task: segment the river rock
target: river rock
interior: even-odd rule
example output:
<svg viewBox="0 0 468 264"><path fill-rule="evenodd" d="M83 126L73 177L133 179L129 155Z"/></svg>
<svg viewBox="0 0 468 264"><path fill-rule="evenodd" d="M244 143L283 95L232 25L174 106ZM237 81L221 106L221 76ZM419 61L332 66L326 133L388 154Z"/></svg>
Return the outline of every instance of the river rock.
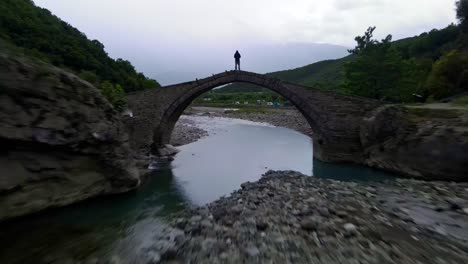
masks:
<svg viewBox="0 0 468 264"><path fill-rule="evenodd" d="M328 208L324 207L320 207L318 210L320 215L324 217L328 217L330 216L330 212Z"/></svg>
<svg viewBox="0 0 468 264"><path fill-rule="evenodd" d="M0 220L32 213L48 208L66 205L99 195L125 192L138 187L140 183L139 173L135 165L133 154L128 143L128 136L118 114L100 93L98 89L74 75L44 63L0 53L0 138L2 149L0 156Z"/></svg>
<svg viewBox="0 0 468 264"><path fill-rule="evenodd" d="M317 229L319 225L319 221L317 218L313 217L309 217L303 220L302 220L300 224L301 228L307 231L312 231Z"/></svg>
<svg viewBox="0 0 468 264"><path fill-rule="evenodd" d="M466 202L462 199L454 197L454 198L447 199L447 203L449 204L451 209L454 210L458 210L463 208Z"/></svg>
<svg viewBox="0 0 468 264"><path fill-rule="evenodd" d="M167 144L163 146L165 147L159 148L158 149L158 154L162 157L168 156L172 156L181 151L171 145Z"/></svg>
<svg viewBox="0 0 468 264"><path fill-rule="evenodd" d="M353 236L357 234L358 230L356 226L354 224L350 223L346 223L343 227L345 231L345 235L348 236Z"/></svg>
<svg viewBox="0 0 468 264"><path fill-rule="evenodd" d="M248 256L254 258L252 257L256 257L260 254L260 250L257 247L253 246L246 248L245 250Z"/></svg>

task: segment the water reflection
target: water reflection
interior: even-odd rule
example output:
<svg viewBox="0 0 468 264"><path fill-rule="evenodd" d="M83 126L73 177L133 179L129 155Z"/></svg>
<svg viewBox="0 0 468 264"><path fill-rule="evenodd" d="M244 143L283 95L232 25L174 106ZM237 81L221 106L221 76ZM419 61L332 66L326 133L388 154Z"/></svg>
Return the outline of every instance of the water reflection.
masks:
<svg viewBox="0 0 468 264"><path fill-rule="evenodd" d="M181 151L173 162L173 171L176 179L183 188L184 192L193 204L200 205L210 202L239 188L242 182L259 180L261 175L270 170L295 170L307 175L312 175L312 161L313 155L311 138L290 129L267 126L245 124L232 121L223 127L224 131L219 131L215 134L191 144L181 147Z"/></svg>
<svg viewBox="0 0 468 264"><path fill-rule="evenodd" d="M143 186L137 191L121 195L101 197L61 209L50 210L40 214L2 224L0 228L0 263L64 263L64 259L76 261L89 259L95 256L123 255L128 258L138 253L150 240L149 234L161 227L165 217L184 208L185 200L174 183L172 171L168 168L164 168L158 171L153 172Z"/></svg>
<svg viewBox="0 0 468 264"><path fill-rule="evenodd" d="M384 171L371 168L363 166L351 164L341 164L327 163L314 159L313 166L313 175L316 177L342 181L351 181L360 182L365 181L380 182L390 180L394 180L395 176L390 173Z"/></svg>

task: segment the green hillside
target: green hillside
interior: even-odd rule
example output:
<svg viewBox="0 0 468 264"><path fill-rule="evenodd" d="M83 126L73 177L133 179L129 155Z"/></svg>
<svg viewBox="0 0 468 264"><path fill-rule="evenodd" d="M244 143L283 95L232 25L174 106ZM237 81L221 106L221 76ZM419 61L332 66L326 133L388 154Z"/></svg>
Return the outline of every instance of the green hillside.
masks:
<svg viewBox="0 0 468 264"><path fill-rule="evenodd" d="M344 78L344 65L353 58L352 56L348 56L342 59L332 60L328 60L322 61L302 67L291 70L287 70L268 74L270 75L288 82L296 83L317 88L328 89L328 90L337 89Z"/></svg>
<svg viewBox="0 0 468 264"><path fill-rule="evenodd" d="M392 42L369 39L369 47L365 47L363 51L370 50L374 46L373 51L366 52L373 55L353 54L340 59L322 61L294 69L265 74L285 81L325 90L331 90L342 93L352 94L393 101L414 101L412 94L421 94L425 98L433 98L438 99L461 92L467 89L464 74L467 70L468 63L465 63L467 38L460 25L452 25L440 30L435 29L417 36ZM373 67L375 79L380 78L381 82L388 85L380 95L375 95L358 87L366 81L362 78L362 74L370 75ZM230 85L214 91L217 93L254 92L267 90L257 86L239 83ZM356 72L360 66L366 69L363 73ZM438 69L442 64L453 69ZM451 82L454 84L449 87L441 82ZM360 75L359 83L352 77ZM452 80L448 80L449 75L455 75ZM388 40L392 40L390 35ZM379 68L381 72L377 72Z"/></svg>
<svg viewBox="0 0 468 264"><path fill-rule="evenodd" d="M99 87L112 103L120 105L124 92L128 92L157 87L161 86L157 82L136 71L133 65L128 61L121 59L116 60L109 57L105 50L104 45L97 40L89 40L85 34L54 15L46 9L38 7L30 0L1 0L0 5L0 41L4 43L2 47L7 46L30 57L34 57L59 67L64 68L77 74L84 79Z"/></svg>

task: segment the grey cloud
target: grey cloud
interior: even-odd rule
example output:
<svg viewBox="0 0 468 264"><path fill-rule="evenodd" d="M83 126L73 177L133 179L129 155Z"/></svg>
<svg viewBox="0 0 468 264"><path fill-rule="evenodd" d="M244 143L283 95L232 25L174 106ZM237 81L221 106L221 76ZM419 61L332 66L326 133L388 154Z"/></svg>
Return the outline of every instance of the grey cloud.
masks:
<svg viewBox="0 0 468 264"><path fill-rule="evenodd" d="M104 43L109 54L115 58L120 57L128 59L140 70L151 76L165 78L160 73L167 73L194 76L204 73L210 74L220 69L231 67L231 52L236 49L244 49L248 53L257 51L259 56L248 55L257 60L246 61L252 68L261 72L275 70L279 67L294 67L313 62L315 57L309 54L305 61L290 59L296 63L287 63L289 59L282 57L286 62L277 63L270 61L268 56L259 55L262 50L252 47L278 46L299 43L327 43L350 47L354 45L354 36L363 33L368 26L377 26L376 37L382 38L391 33L396 38L408 37L436 28L441 28L455 21L454 0L261 0L238 0L234 1L208 0L72 0L65 1L51 0L34 0L37 5L47 8L88 35ZM287 47L276 51L282 55L294 56Z"/></svg>
<svg viewBox="0 0 468 264"><path fill-rule="evenodd" d="M334 5L337 10L350 10L359 8L370 7L374 7L374 8L385 5L386 0L334 0Z"/></svg>

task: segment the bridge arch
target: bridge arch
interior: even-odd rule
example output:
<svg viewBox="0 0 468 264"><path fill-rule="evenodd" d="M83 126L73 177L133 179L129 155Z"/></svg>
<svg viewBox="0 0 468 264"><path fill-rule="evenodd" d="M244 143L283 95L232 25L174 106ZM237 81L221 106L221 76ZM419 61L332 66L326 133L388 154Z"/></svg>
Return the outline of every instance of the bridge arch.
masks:
<svg viewBox="0 0 468 264"><path fill-rule="evenodd" d="M137 148L147 148L150 141L152 146L157 148L169 144L172 132L177 121L187 107L199 96L212 89L229 83L240 82L253 84L264 87L279 94L291 102L303 115L308 122L314 134L313 138L314 146L314 157L324 161L342 161L361 162L363 153L363 148L360 140L359 129L360 124L366 113L378 107L379 103L373 100L336 94L285 82L264 75L242 71L228 71L203 79L164 87L153 90L145 91L130 95L128 99L129 106L132 110L137 120L133 125L132 141L135 146L135 140L141 142L136 144ZM136 129L146 131L143 134Z"/></svg>
<svg viewBox="0 0 468 264"><path fill-rule="evenodd" d="M240 71L232 71L212 76L204 80L200 80L189 83L192 87L185 93L174 101L167 109L162 117L160 125L156 130L154 136L154 141L168 144L171 138L173 129L179 118L190 104L197 98L203 94L217 87L232 83L247 83L257 85L268 89L279 94L291 102L302 114L308 122L318 142L322 142L324 136L319 125L321 116L310 108L305 98L297 94L297 90L291 89L283 85L280 80L266 77L263 75Z"/></svg>

